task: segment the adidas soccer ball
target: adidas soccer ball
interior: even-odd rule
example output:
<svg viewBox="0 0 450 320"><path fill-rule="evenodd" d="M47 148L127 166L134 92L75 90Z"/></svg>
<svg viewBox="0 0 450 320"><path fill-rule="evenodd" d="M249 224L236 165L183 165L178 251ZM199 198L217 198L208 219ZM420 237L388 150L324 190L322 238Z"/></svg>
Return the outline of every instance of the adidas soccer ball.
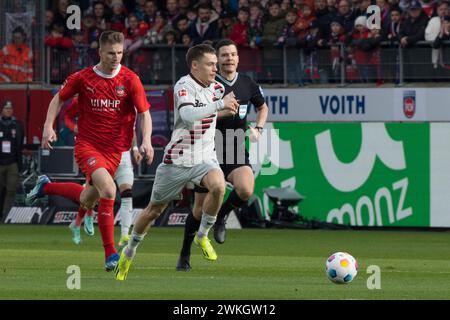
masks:
<svg viewBox="0 0 450 320"><path fill-rule="evenodd" d="M358 266L356 259L348 253L344 252L336 252L329 257L326 262L326 273L328 278L333 282L339 284L346 284L351 282L355 278L357 274Z"/></svg>

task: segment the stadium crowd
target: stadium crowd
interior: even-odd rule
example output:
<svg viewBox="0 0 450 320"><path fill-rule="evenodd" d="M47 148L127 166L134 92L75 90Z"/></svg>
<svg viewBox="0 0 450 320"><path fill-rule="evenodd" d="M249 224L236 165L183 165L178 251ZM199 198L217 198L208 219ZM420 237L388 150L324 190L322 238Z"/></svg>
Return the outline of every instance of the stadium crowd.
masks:
<svg viewBox="0 0 450 320"><path fill-rule="evenodd" d="M447 2L439 0L376 0L376 5L380 6L381 22L379 27L367 28L367 9L371 4L371 0L208 0L99 0L49 0L45 17L46 38L44 43L53 50L51 76L56 80L95 62L98 58L98 35L105 30L116 30L124 33L126 39L124 63L141 75L144 83L156 84L161 80L170 78L172 58L166 46L188 47L206 41L214 42L222 38L230 38L239 45L241 62L239 70L265 82L281 82L283 78L283 46L286 50L287 76L290 83L299 84L306 78L313 81L323 78L318 66L324 60L324 56L319 57L318 51L326 52L325 57L329 78L338 79L341 72L341 63L345 58L345 71L347 80L358 82L381 81L382 64L381 45L397 48L397 42L405 49L412 47L419 41L424 40L434 42L431 46L437 50L442 46L442 41L450 38L450 21ZM66 9L71 4L78 4L82 11L82 30L68 30L66 22L69 16ZM182 63L176 63L177 72L181 74L187 70ZM437 68L437 53L429 61ZM185 49L175 57L182 62ZM0 65L6 58L6 54L0 54Z"/></svg>

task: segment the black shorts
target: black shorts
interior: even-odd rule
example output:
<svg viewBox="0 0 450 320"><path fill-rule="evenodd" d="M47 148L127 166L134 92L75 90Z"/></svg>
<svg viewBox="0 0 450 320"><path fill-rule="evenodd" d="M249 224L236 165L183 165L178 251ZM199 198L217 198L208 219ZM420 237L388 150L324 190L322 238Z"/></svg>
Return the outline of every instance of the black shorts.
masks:
<svg viewBox="0 0 450 320"><path fill-rule="evenodd" d="M251 168L252 168L251 164L250 163L248 154L246 151L245 158L245 163L237 164L220 164L220 167L224 174L225 178L226 181L228 176L233 170L234 170L240 167L247 166ZM201 193L207 193L209 189L195 185L194 190L194 192Z"/></svg>

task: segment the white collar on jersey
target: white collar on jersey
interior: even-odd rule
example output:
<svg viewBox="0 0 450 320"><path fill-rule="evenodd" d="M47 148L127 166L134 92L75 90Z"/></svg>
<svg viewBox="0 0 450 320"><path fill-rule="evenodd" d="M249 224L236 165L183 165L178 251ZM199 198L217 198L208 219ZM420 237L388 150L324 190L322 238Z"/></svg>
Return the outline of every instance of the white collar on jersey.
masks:
<svg viewBox="0 0 450 320"><path fill-rule="evenodd" d="M223 77L218 73L216 76L220 79L226 84L229 86L233 86L237 80L239 74L238 73L237 71L236 73L234 79L230 81Z"/></svg>
<svg viewBox="0 0 450 320"><path fill-rule="evenodd" d="M98 65L95 65L93 68L94 72L98 75L104 78L113 78L120 72L121 68L121 64L120 63L116 69L113 73L109 75L104 73L99 70Z"/></svg>

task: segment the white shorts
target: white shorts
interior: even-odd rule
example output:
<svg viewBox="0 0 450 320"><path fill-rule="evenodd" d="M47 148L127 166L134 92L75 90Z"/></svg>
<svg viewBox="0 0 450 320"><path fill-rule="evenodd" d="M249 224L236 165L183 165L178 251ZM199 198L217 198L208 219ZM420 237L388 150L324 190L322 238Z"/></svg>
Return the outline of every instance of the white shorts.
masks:
<svg viewBox="0 0 450 320"><path fill-rule="evenodd" d="M122 153L122 157L119 166L116 171L114 178L118 186L125 184L133 185L134 178L133 165L132 166L130 151L126 151Z"/></svg>
<svg viewBox="0 0 450 320"><path fill-rule="evenodd" d="M150 201L156 203L167 203L173 200L181 200L181 193L186 183L191 182L200 186L203 178L208 172L214 169L221 170L217 159L212 159L203 162L192 167L185 167L165 164L161 163L157 168Z"/></svg>

